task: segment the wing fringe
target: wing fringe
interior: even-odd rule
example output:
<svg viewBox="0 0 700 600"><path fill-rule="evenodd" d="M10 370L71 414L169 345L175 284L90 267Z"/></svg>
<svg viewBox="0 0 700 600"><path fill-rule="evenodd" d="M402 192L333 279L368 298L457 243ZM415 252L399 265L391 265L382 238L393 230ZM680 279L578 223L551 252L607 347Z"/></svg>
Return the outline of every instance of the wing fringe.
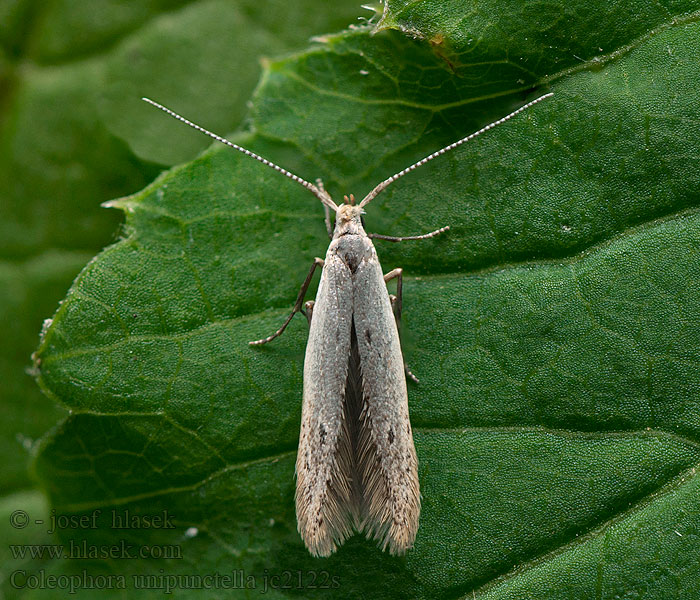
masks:
<svg viewBox="0 0 700 600"><path fill-rule="evenodd" d="M377 429L370 399L369 386L363 385L361 365L354 323L351 326L351 348L342 401L343 405L342 421L334 450L330 451L331 463L325 483L314 485L307 471L299 468L300 455L297 460L297 490L296 497L298 529L310 552L315 556L329 556L355 531L379 542L380 548L394 554L402 554L413 545L418 527L420 508L420 494L417 473L417 459L413 445L410 424L406 424L407 430L401 435L409 441L397 449L398 454L390 458L393 465L400 465L401 469L388 469L379 454L376 433Z"/></svg>

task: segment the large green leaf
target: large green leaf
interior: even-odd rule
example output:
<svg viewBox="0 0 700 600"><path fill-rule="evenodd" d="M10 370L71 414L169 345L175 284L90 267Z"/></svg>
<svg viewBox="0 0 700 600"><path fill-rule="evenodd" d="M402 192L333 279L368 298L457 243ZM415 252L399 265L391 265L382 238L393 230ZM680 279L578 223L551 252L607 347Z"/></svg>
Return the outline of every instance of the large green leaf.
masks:
<svg viewBox="0 0 700 600"><path fill-rule="evenodd" d="M36 466L59 513L103 513L103 528L65 532L63 538L92 543L180 544L183 560L103 563L100 568L113 573L209 573L240 569L261 587L266 576L301 573L290 589L275 589L277 595L366 597L615 598L695 598L700 585L696 464L700 461L698 285L700 140L697 100L700 24L674 4L657 22L633 4L613 17L602 6L587 19L606 26L604 55L579 70L550 58L528 83L508 79L500 69L480 69L473 77L442 50L450 35L437 39L425 23L426 42L387 32L372 37L366 29L330 37L304 54L269 64L253 100L253 132L236 140L310 179L322 175L331 194L364 193L382 178L516 105L518 88L549 81L556 97L402 179L368 206L369 230L403 235L450 224L450 234L426 242L378 247L385 270L401 265L409 276L405 286L404 351L423 383L409 389L424 503L416 547L403 558L390 557L356 536L329 559L311 559L295 531L293 467L300 411L301 369L306 327L301 317L271 345L253 350L245 343L273 331L283 318L314 255L321 255L327 242L319 203L298 186L250 159L219 147L164 175L142 192L113 203L127 213L127 235L87 265L47 329L37 356L41 386L74 411L43 444ZM167 509L177 522L176 530L109 529L111 509L151 515ZM452 7L450 28L437 11L432 18L467 40L471 30L490 34L491 28ZM543 20L518 19L518 38L538 40L532 56L550 54L536 34ZM516 57L507 28L493 26L497 54ZM571 52L591 36L588 21L570 24ZM454 40L450 48L468 65L470 52ZM328 583L333 589L309 588L313 573ZM54 573L74 573L75 563L56 563ZM202 592L204 597L226 597L228 590ZM418 16L409 31L423 32Z"/></svg>
<svg viewBox="0 0 700 600"><path fill-rule="evenodd" d="M316 2L229 2L185 2L177 0L126 3L119 0L99 0L88 2L23 0L0 3L0 265L0 321L6 342L0 352L0 404L5 418L0 428L1 486L4 494L33 485L27 474L26 449L63 414L41 394L27 372L44 318L52 313L82 266L101 248L114 241L120 215L100 208L100 202L141 189L160 171L152 162L168 163L177 147L176 160L190 159L207 144L195 138L189 146L179 143L180 131L175 127L163 132L143 131L145 143L125 144L127 124L141 125L153 114L138 100L145 92L161 98L196 98L196 102L222 129L234 129L247 111L245 104L259 76L258 55L303 47L308 37L320 31L347 26L360 10L353 0L334 0L320 8ZM228 94L220 93L221 85L227 85Z"/></svg>

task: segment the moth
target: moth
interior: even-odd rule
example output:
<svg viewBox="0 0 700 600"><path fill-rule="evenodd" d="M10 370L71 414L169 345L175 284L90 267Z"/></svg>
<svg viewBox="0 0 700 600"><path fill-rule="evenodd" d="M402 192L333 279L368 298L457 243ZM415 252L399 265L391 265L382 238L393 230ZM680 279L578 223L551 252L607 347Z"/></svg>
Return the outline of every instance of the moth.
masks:
<svg viewBox="0 0 700 600"><path fill-rule="evenodd" d="M150 99L144 100L204 134L259 161L295 181L314 194L324 206L330 242L325 259L315 258L289 316L274 334L249 344L262 345L281 335L297 311L305 314L310 325L304 364L302 421L296 464L296 511L299 533L312 556L330 556L354 531L376 540L382 549L400 555L413 546L418 528L421 503L416 454L409 417L406 376L416 379L404 364L400 346L399 329L402 306L402 269L395 269L384 275L371 238L394 242L427 239L448 231L448 226L421 235L398 237L366 233L362 222L365 207L394 181L432 160L504 122L553 94L548 92L502 118L420 160L379 183L357 204L352 194L337 206L319 179L313 184L260 156L205 129ZM315 302L303 300L317 267L323 267ZM390 296L385 283L397 279L397 293ZM331 227L329 212L335 212L335 227Z"/></svg>

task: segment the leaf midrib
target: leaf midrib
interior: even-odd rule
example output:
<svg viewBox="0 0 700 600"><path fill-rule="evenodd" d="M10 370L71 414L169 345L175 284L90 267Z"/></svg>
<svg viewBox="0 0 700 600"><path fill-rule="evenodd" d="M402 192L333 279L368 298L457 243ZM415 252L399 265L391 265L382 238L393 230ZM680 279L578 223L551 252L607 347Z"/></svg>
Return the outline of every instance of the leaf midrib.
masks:
<svg viewBox="0 0 700 600"><path fill-rule="evenodd" d="M575 545L582 544L607 530L613 525L643 510L653 502L671 494L690 477L695 476L700 463L697 463L672 476L654 490L642 496L625 510L615 514L607 519L601 520L570 540L542 553L536 553L530 558L522 561L512 569L506 570L493 576L483 583L474 587L455 590L455 594L448 594L444 597L456 600L470 600L506 582L519 576L524 572L568 552Z"/></svg>

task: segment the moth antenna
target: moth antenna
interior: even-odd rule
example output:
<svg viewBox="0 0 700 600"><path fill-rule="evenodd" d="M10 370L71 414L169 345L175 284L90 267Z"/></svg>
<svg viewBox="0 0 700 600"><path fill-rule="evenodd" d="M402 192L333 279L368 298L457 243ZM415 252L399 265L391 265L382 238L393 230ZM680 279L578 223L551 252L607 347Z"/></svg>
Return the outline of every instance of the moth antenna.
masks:
<svg viewBox="0 0 700 600"><path fill-rule="evenodd" d="M182 122L200 132L260 162L298 183L310 191L326 206L335 211L339 208L333 201L328 193L322 189L261 156L218 135L194 123L168 108L144 96L142 100L163 111L172 117Z"/></svg>
<svg viewBox="0 0 700 600"><path fill-rule="evenodd" d="M485 126L479 130L429 155L415 163L393 175L380 183L370 192L365 197L358 206L363 207L376 197L383 190L396 180L430 161L495 127L509 120L515 116L541 101L554 95L550 92L539 97L529 102L505 116Z"/></svg>

